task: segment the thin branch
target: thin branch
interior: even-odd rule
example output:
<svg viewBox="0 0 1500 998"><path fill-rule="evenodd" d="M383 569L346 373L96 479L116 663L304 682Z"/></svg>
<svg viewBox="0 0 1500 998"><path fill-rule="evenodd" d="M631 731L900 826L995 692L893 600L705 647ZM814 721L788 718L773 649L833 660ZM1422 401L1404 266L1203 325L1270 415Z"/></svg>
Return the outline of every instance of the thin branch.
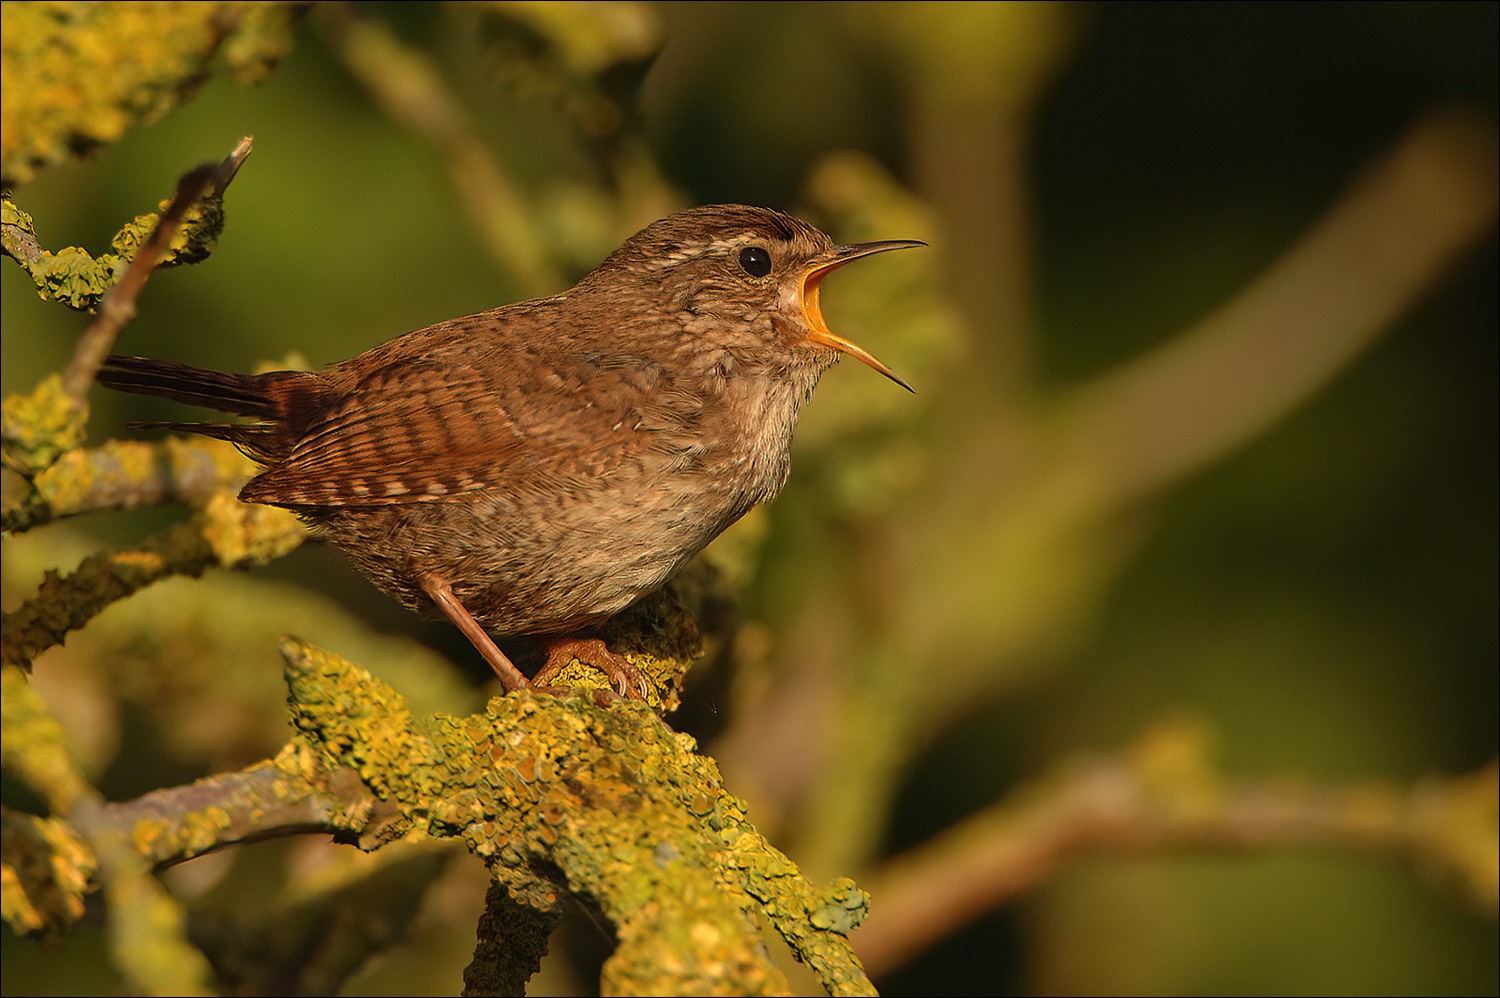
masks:
<svg viewBox="0 0 1500 998"><path fill-rule="evenodd" d="M203 505L214 493L237 490L252 473L255 465L232 448L220 442L197 438L169 437L160 441L108 441L97 448L68 450L31 480L31 488L16 506L3 509L3 529L18 533L59 519L85 513L120 510L172 503Z"/></svg>
<svg viewBox="0 0 1500 998"><path fill-rule="evenodd" d="M83 411L87 394L104 359L109 355L120 332L135 316L137 297L170 245L190 207L207 192L216 197L221 196L251 151L252 137L246 136L218 166L204 164L179 179L173 198L147 239L134 256L122 276L105 296L97 313L78 342L74 355L62 377L63 390L78 411Z"/></svg>
<svg viewBox="0 0 1500 998"><path fill-rule="evenodd" d="M36 595L16 610L5 614L0 629L0 646L5 664L28 665L39 653L55 645L113 603L161 579L178 575L197 576L210 567L238 567L264 564L295 549L307 536L305 528L285 510L240 503L227 493L220 493L192 518L152 538L137 549L93 554L67 577L49 573Z"/></svg>
<svg viewBox="0 0 1500 998"><path fill-rule="evenodd" d="M102 805L86 816L76 816L74 824L92 841L106 833L130 838L139 857L158 870L227 846L292 835L318 833L332 834L336 829L331 816L337 807L352 811L369 797L355 780L344 784L355 794L348 799L331 803L327 792L299 779L287 768L270 759L240 772L222 774L187 785L155 791L130 801Z"/></svg>
<svg viewBox="0 0 1500 998"><path fill-rule="evenodd" d="M876 976L903 964L980 915L1008 903L1080 857L1192 851L1249 852L1331 847L1408 860L1421 869L1441 869L1482 907L1494 912L1497 898L1495 816L1500 794L1500 762L1459 777L1423 780L1406 789L1383 783L1317 787L1300 778L1235 785L1208 767L1206 739L1195 727L1169 726L1150 734L1128 753L1061 770L893 860L870 880L875 907L852 941L868 971Z"/></svg>

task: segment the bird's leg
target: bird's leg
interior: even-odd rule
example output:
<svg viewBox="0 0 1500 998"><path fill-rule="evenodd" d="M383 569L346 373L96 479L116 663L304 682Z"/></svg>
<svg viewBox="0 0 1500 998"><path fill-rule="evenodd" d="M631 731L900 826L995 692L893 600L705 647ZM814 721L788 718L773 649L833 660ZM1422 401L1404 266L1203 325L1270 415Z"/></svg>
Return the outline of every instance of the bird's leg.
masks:
<svg viewBox="0 0 1500 998"><path fill-rule="evenodd" d="M423 580L423 588L445 617L466 636L496 674L507 693L522 689L545 691L557 674L575 658L596 667L609 678L621 697L646 701L650 687L641 672L625 658L609 651L602 641L596 638L558 637L544 640L548 659L533 680L528 680L500 649L453 593L448 582L429 576ZM609 693L597 690L596 701L606 706Z"/></svg>
<svg viewBox="0 0 1500 998"><path fill-rule="evenodd" d="M448 583L430 576L422 580L423 588L447 619L452 623L467 637L496 674L506 692L533 688L533 683L527 679L498 647L487 633L454 595Z"/></svg>
<svg viewBox="0 0 1500 998"><path fill-rule="evenodd" d="M536 674L534 682L537 686L548 685L557 674L575 659L591 665L606 675L620 695L626 699L647 700L651 687L639 669L622 656L610 651L600 639L563 635L542 638L547 654L546 662Z"/></svg>

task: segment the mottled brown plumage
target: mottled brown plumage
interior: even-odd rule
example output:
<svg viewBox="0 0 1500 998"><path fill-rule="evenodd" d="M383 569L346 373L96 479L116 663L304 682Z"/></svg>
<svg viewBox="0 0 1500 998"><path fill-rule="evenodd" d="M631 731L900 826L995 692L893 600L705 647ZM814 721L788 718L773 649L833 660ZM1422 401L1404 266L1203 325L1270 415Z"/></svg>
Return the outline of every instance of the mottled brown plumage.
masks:
<svg viewBox="0 0 1500 998"><path fill-rule="evenodd" d="M761 208L726 205L690 209L647 226L567 292L483 312L414 331L321 371L226 374L142 358L110 357L98 379L114 389L169 397L246 418L248 423L171 423L174 428L233 441L266 468L241 491L242 500L292 509L318 526L376 585L419 613L442 612L472 640L509 690L530 685L485 634L551 636L552 654L537 681L545 682L577 647L570 639L650 593L752 506L776 496L788 476L790 442L801 407L840 353L850 353L903 385L882 363L826 329L819 306L819 282L829 271L855 258L921 243L894 241L837 247L825 233L789 215ZM626 662L591 641L588 658L611 675L623 695L644 696L641 676Z"/></svg>

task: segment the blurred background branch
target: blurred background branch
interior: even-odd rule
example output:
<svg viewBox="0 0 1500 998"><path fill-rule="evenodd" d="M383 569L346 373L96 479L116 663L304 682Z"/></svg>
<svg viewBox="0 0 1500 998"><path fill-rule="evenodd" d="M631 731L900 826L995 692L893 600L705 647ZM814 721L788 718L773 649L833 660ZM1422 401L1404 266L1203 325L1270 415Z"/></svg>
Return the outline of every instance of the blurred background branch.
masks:
<svg viewBox="0 0 1500 998"><path fill-rule="evenodd" d="M883 904L859 932L859 955L876 977L911 960L922 949L1057 874L1059 865L1092 855L1205 850L1217 853L1296 849L1353 850L1399 859L1450 884L1479 910L1493 918L1497 906L1494 825L1500 800L1499 761L1458 777L1421 780L1408 790L1384 783L1343 788L1310 786L1301 776L1233 786L1212 766L1208 732L1201 724L1178 722L1160 724L1116 757L1068 760L1041 781L1017 787L1002 801L905 854L890 858L870 887Z"/></svg>
<svg viewBox="0 0 1500 998"><path fill-rule="evenodd" d="M369 90L372 98L390 117L435 145L445 159L455 188L472 213L472 223L500 271L512 275L525 296L549 293L564 282L547 253L547 243L522 192L504 168L499 157L475 130L461 101L424 51L402 43L391 26L376 18L357 14L351 4L328 4L320 10L320 19L336 52L354 77Z"/></svg>

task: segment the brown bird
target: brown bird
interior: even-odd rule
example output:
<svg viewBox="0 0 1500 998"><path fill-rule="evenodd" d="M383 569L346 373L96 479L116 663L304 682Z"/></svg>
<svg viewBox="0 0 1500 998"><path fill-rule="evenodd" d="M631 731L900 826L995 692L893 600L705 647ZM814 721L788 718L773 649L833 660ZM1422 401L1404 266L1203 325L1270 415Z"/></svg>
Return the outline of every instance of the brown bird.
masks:
<svg viewBox="0 0 1500 998"><path fill-rule="evenodd" d="M265 468L240 493L241 500L289 508L320 529L381 589L425 616L441 613L467 636L509 690L533 687L489 635L539 635L549 654L533 685L544 686L575 656L604 671L624 697L646 697L642 674L587 631L662 586L684 563L755 505L775 497L787 479L794 425L823 373L846 353L911 390L881 361L828 329L820 309L820 283L833 269L871 254L925 244L904 239L838 246L822 231L789 215L764 208L722 205L688 209L647 226L566 292L485 311L413 331L319 372L222 373L146 358L109 357L97 379L112 389L166 397L251 419L247 422L157 424L233 442Z"/></svg>

